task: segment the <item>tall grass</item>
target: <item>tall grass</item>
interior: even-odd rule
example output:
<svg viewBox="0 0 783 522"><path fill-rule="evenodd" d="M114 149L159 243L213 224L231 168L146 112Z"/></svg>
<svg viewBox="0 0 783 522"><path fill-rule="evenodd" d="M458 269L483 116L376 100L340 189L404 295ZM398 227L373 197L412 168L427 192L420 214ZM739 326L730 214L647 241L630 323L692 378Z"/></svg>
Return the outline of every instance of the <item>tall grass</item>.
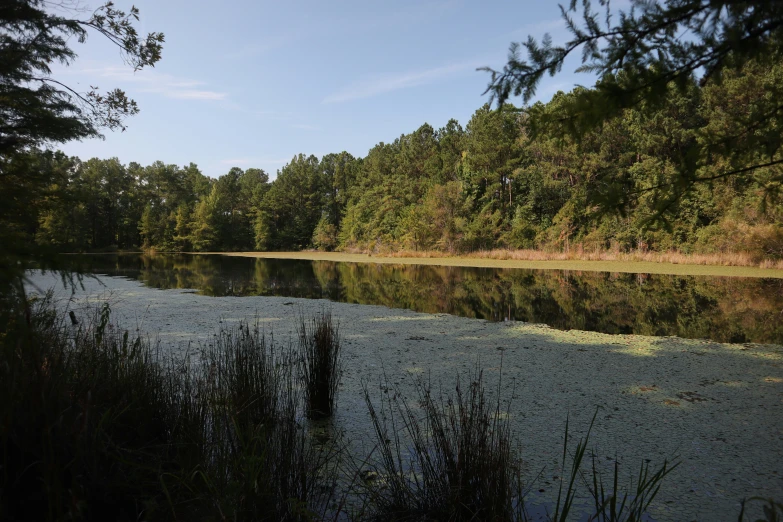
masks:
<svg viewBox="0 0 783 522"><path fill-rule="evenodd" d="M758 497L757 496L741 500L741 509L738 518L738 522L746 522L746 510L749 504L760 504L763 515L764 518L757 519L757 522L779 522L783 521L783 502L778 502L770 498Z"/></svg>
<svg viewBox="0 0 783 522"><path fill-rule="evenodd" d="M648 461L642 462L637 480L626 486L619 486L619 466L616 459L611 487L605 485L593 454L591 474L592 484L586 483L594 502L594 509L589 517L589 521L604 522L642 522L650 505L658 493L665 477L677 467L680 463L669 464L667 460L655 471L651 473ZM566 421L558 496L549 519L555 522L566 522L571 514L579 485L578 479L582 478L582 466L598 410L597 409L584 438L580 438L573 452L568 454L569 420ZM567 486L565 478L568 474Z"/></svg>
<svg viewBox="0 0 783 522"><path fill-rule="evenodd" d="M257 328L246 324L222 329L211 342L181 361L162 360L153 344L111 326L108 306L77 326L66 325L55 313L48 297L3 315L0 341L0 520L269 520L302 521L347 518L342 511L345 499L334 492L343 460L361 457L343 455L339 438L317 437L306 417L313 409L301 368L315 368L314 363L302 363L302 354L319 341L330 347L332 377L340 376L339 336L328 315L302 325L308 341L298 350L278 347ZM355 477L362 476L358 493L365 505L354 515L356 520L527 520L525 491L506 408L500 404L500 381L495 399L488 393L481 370L475 369L464 386L458 378L452 395L434 394L429 383L418 381L418 402L409 402L392 388L377 410L365 385L364 394L376 440L376 452L362 461L370 466L347 477L348 489ZM591 521L640 521L673 467L666 462L655 470L642 463L636 482L621 488L616 464L611 482L605 483L594 461L591 472L582 471L592 425L573 451L568 451L569 426L566 422L559 496L547 517L558 522L574 519L577 488L587 487L594 501ZM760 508L766 521L780 521L783 505L772 500L753 498L744 503L738 520L745 520L747 508ZM329 405L333 409L337 380L327 386Z"/></svg>
<svg viewBox="0 0 783 522"><path fill-rule="evenodd" d="M379 411L372 402L368 387L364 388L365 398L374 430L378 455L364 472L363 494L369 507L366 518L373 520L527 521L532 519L526 507L528 489L522 481L519 458L513 450L515 443L508 421L509 410L501 408L499 380L497 398L490 400L484 384L483 373L478 369L468 376L469 386L465 391L458 377L454 394L436 398L427 382L419 381L417 406L413 406L394 389L382 403ZM569 422L566 422L558 495L556 501L546 509L546 520L557 522L584 518L604 522L640 522L659 490L663 479L678 465L666 462L653 472L647 463L642 464L637 480L624 487L619 485L619 469L616 464L611 486L606 485L594 461L587 481L582 469L595 416L586 434L569 453ZM587 514L583 512L589 506L581 506L576 511L574 504L580 486L587 486L594 501L594 510Z"/></svg>
<svg viewBox="0 0 783 522"><path fill-rule="evenodd" d="M187 425L203 426L197 446L201 454L179 466L180 472L166 475L166 485L200 487L200 495L211 500L220 516L248 520L308 520L325 516L331 499L335 480L334 456L338 450L336 445L324 445L313 438L309 425L302 417L302 400L296 384L296 355L292 348L279 349L257 327L241 324L233 329L223 328L214 340L201 351L198 363L182 373L193 376L197 415ZM186 386L181 395L185 397L189 390ZM178 507L172 502L172 513ZM194 485L192 477L199 477Z"/></svg>
<svg viewBox="0 0 783 522"><path fill-rule="evenodd" d="M390 257L431 258L451 257L456 256L461 257L486 259L534 261L563 261L567 260L645 262L698 265L731 266L743 266L776 269L783 269L783 260L772 258L761 258L757 255L743 252L724 252L704 254L688 254L676 251L655 252L649 251L635 251L623 252L611 250L586 250L579 247L566 251L522 249L518 250L508 249L498 249L451 253L445 251L429 250L425 251L395 250L372 252L372 254ZM355 253L366 253L361 250L354 250Z"/></svg>
<svg viewBox="0 0 783 522"><path fill-rule="evenodd" d="M512 451L512 440L506 412L502 411L500 401L490 402L485 391L482 371L478 370L470 376L467 391L458 378L454 396L435 397L428 383L418 381L419 408L414 408L396 392L385 401L380 412L376 410L365 385L365 398L375 432L379 457L372 465L371 476L378 479L365 482L364 492L370 506L369 519L410 520L517 520L522 498L518 462ZM399 432L410 442L410 450L406 451Z"/></svg>
<svg viewBox="0 0 783 522"><path fill-rule="evenodd" d="M305 391L308 417L318 419L329 417L333 414L340 379L342 372L341 350L338 325L334 323L330 312L326 311L308 321L301 315L299 322L299 328L300 372Z"/></svg>
<svg viewBox="0 0 783 522"><path fill-rule="evenodd" d="M332 503L336 446L315 441L303 416L301 401L295 382L296 361L292 349L278 350L256 329L244 324L234 330L223 329L198 355L177 363L161 360L152 344L111 327L108 308L76 329L58 320L48 300L42 300L28 313L11 314L0 336L0 443L3 457L0 472L0 520L313 520L335 515Z"/></svg>

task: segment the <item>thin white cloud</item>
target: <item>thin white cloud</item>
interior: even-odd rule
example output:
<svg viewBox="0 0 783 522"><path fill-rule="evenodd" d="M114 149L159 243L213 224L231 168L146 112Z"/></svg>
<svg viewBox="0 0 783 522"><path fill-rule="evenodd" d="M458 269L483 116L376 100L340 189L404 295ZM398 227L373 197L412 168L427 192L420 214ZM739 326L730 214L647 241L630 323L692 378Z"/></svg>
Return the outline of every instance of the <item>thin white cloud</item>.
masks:
<svg viewBox="0 0 783 522"><path fill-rule="evenodd" d="M297 31L286 34L270 37L262 42L258 42L240 47L238 50L226 54L226 58L233 60L253 58L283 47L297 40L301 37L301 31Z"/></svg>
<svg viewBox="0 0 783 522"><path fill-rule="evenodd" d="M99 67L75 69L65 69L63 73L90 77L90 83L100 83L102 78L120 82L125 85L129 84L136 85L139 92L158 93L169 98L191 100L225 100L228 95L224 92L194 88L204 86L206 82L171 75L147 69L135 72L128 68L111 66L107 67Z"/></svg>
<svg viewBox="0 0 783 522"><path fill-rule="evenodd" d="M289 112L271 111L262 110L253 112L254 115L264 120L268 120L281 121L287 122L291 120L296 116L293 112Z"/></svg>
<svg viewBox="0 0 783 522"><path fill-rule="evenodd" d="M350 20L350 31L370 32L375 31L382 27L397 27L406 28L416 24L425 23L434 20L440 21L450 13L457 11L462 3L458 0L443 0L441 1L421 1L413 3L407 7L389 3L388 8L379 10L376 5L371 2L364 2L365 13L359 12Z"/></svg>
<svg viewBox="0 0 783 522"><path fill-rule="evenodd" d="M224 100L228 94L214 91L192 90L163 90L159 91L151 90L151 92L161 92L165 95L171 98L181 99L202 100Z"/></svg>
<svg viewBox="0 0 783 522"><path fill-rule="evenodd" d="M482 64L475 62L469 62L438 67L421 71L412 71L394 74L384 74L365 79L348 86L341 90L326 97L322 103L338 103L367 98L394 91L433 83L446 77L453 76L469 71L473 71Z"/></svg>

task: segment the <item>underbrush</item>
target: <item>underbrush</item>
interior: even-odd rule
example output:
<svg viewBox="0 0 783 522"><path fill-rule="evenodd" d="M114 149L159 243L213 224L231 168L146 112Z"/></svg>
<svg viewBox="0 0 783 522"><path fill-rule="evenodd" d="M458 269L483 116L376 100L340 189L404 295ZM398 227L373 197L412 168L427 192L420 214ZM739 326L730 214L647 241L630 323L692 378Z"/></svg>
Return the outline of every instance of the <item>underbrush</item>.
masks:
<svg viewBox="0 0 783 522"><path fill-rule="evenodd" d="M327 444L315 440L302 414L301 400L296 383L296 357L293 349L276 350L273 342L248 325L219 331L213 342L179 363L162 360L156 348L141 338L133 339L110 324L107 306L87 325L69 326L58 319L47 298L16 314L7 322L0 348L0 434L3 462L0 480L0 520L313 520L336 514L333 486L338 442Z"/></svg>

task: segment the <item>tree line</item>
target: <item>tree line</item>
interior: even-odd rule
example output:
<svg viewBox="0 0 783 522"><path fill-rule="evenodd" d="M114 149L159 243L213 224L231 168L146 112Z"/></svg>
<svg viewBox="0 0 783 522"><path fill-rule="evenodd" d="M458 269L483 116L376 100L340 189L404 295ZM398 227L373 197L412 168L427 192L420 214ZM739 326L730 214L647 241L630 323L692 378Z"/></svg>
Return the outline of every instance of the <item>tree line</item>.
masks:
<svg viewBox="0 0 783 522"><path fill-rule="evenodd" d="M651 108L641 102L577 138L543 127L531 132L531 113L540 121L548 114L555 116L586 90L580 87L524 109L505 104L496 110L484 104L464 127L454 119L438 130L427 124L388 143L378 143L361 159L343 151L320 158L299 154L280 170L272 183L264 170L233 168L216 180L203 175L194 163L183 167L156 162L147 166L110 159L81 160L56 152L35 152L25 159L53 180L29 208L27 232L37 243L66 251L148 249L169 251L292 250L314 248L323 250L352 249L369 251L434 250L456 253L495 248L565 250L677 250L685 253L746 252L760 258L783 258L783 213L779 199L781 164L737 174L736 160L715 149L699 173L709 180L681 187L680 171L706 142L720 136L778 132L780 128L737 129L742 116L778 103L774 93L783 82L783 65L778 61L772 64L751 62L701 86L692 78L686 87L671 85L665 101ZM746 157L749 165L759 158Z"/></svg>

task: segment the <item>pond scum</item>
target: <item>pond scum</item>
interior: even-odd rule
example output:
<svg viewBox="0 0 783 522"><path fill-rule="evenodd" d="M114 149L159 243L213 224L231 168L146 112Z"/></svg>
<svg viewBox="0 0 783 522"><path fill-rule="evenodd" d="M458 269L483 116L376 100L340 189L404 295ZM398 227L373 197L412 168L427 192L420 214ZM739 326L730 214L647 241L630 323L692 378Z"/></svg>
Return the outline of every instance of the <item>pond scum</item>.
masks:
<svg viewBox="0 0 783 522"><path fill-rule="evenodd" d="M0 520L386 520L522 521L531 520L512 433L499 398L493 401L478 367L447 396L434 395L426 381L419 381L416 408L390 386L378 403L365 386L365 398L376 439L371 455L348 455L338 436L323 437L316 420L333 412L342 366L338 328L328 313L300 322L298 345L281 349L256 326L223 327L213 340L180 361L164 360L154 344L112 326L107 305L85 324L65 323L48 298L22 303L5 303L0 334ZM578 487L586 487L594 501L590 521L640 521L675 462L653 468L643 463L636 480L625 488L618 484L618 469L607 483L593 467L582 474L590 432L570 451L564 441L557 503L547 508L546 518L555 522L584 518L572 509ZM780 520L783 504L755 497L747 501L769 521ZM746 520L744 502L738 520Z"/></svg>

